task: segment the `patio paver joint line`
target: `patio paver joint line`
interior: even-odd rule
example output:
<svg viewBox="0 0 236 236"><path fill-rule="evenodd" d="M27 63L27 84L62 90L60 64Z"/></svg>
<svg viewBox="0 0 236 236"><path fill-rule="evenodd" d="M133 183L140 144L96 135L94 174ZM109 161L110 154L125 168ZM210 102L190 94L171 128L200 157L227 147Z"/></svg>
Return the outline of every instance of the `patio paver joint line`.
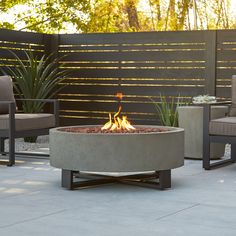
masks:
<svg viewBox="0 0 236 236"><path fill-rule="evenodd" d="M10 224L2 226L0 226L0 229L6 228L16 225L24 223L29 222L43 218L54 215L67 211L67 209L65 209L63 210L58 211L51 213L49 213L45 215L40 215L42 216L35 217L20 221Z"/></svg>
<svg viewBox="0 0 236 236"><path fill-rule="evenodd" d="M164 218L175 215L183 211L185 211L193 208L197 206L200 206L202 204L198 203L196 204L195 204L189 207L184 208L180 210L174 212L160 217L154 220L158 221Z"/></svg>

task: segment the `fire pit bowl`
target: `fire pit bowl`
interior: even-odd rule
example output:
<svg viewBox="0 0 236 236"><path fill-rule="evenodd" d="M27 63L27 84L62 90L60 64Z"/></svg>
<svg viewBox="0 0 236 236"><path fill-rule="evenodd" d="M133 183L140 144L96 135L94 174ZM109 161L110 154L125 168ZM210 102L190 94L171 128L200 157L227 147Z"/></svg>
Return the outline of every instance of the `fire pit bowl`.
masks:
<svg viewBox="0 0 236 236"><path fill-rule="evenodd" d="M149 132L129 133L118 133L86 132L87 129L96 128L101 126L74 126L72 127L63 127L55 128L50 130L50 164L55 167L62 169L62 186L71 189L78 187L86 187L87 185L79 183L75 183L73 177L75 172L77 177L84 172L102 172L101 176L104 178L93 180L89 185L99 184L98 182L104 183L119 182L133 182L137 184L144 183L144 178L147 180L159 178L159 182L155 184L162 188L170 187L170 170L184 165L184 130L180 128L155 126L135 126L135 128L147 129ZM117 172L121 173L126 172L124 175L117 177L113 176L109 179L104 172ZM152 172L151 174L146 173L142 176L138 174L127 175L127 172ZM85 177L90 177L87 173ZM77 132L78 128L82 131Z"/></svg>

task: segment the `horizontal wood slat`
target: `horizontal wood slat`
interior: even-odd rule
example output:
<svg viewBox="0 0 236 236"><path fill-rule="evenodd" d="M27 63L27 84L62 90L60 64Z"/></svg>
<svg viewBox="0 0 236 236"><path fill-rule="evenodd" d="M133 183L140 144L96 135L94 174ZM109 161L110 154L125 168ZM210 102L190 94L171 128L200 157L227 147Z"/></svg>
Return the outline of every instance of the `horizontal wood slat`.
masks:
<svg viewBox="0 0 236 236"><path fill-rule="evenodd" d="M44 36L44 34L27 32L10 30L2 29L0 29L0 41L17 42L17 43L28 44L37 44L42 45L44 44L42 40Z"/></svg>
<svg viewBox="0 0 236 236"><path fill-rule="evenodd" d="M190 49L191 50L203 50L205 46L205 43L194 43L188 42L190 43L163 43L143 44L116 44L108 45L104 44L98 45L60 45L59 48L59 52L65 53L70 51L75 52L81 52L85 51L90 52L94 51L96 52L101 51L116 52L122 51L120 52L131 51L152 51L150 50L157 51L167 51L169 50L174 51Z"/></svg>
<svg viewBox="0 0 236 236"><path fill-rule="evenodd" d="M161 78L160 79L154 78L126 78L122 77L124 78L83 78L67 79L63 81L63 84L68 84L71 86L81 85L90 84L107 85L111 84L118 85L118 84L123 85L128 85L137 84L141 85L166 86L179 85L183 86L187 85L191 86L191 87L195 85L197 86L204 85L204 79L177 79L173 79L165 78L167 79Z"/></svg>
<svg viewBox="0 0 236 236"><path fill-rule="evenodd" d="M172 95L178 96L178 94L188 96L195 96L204 92L204 86L194 86L190 87L174 86L158 86L127 86L123 85L121 88L118 86L104 86L92 85L94 86L86 85L78 86L80 85L76 86L70 86L67 90L63 88L63 93L80 93L81 91L85 93L104 94L114 94L114 96L117 92L121 91L126 95L140 95L153 96L161 94L169 96L174 96Z"/></svg>
<svg viewBox="0 0 236 236"><path fill-rule="evenodd" d="M217 41L219 44L223 42L223 43L228 42L235 42L236 32L235 30L218 30L217 33Z"/></svg>
<svg viewBox="0 0 236 236"><path fill-rule="evenodd" d="M171 60L186 60L186 58L191 61L198 60L203 60L204 58L204 50L198 51L193 51L189 50L191 51L163 51L157 52L149 51L131 52L86 52L72 53L74 52L68 53L63 59L62 57L62 61L115 61L144 61L150 60L148 61L157 60L161 60L161 59L170 61ZM60 53L58 54L62 56L64 54Z"/></svg>
<svg viewBox="0 0 236 236"><path fill-rule="evenodd" d="M173 79L180 78L193 78L195 79L204 78L205 73L205 69L198 69L194 70L188 69L183 69L179 68L181 69L83 69L73 70L70 75L74 76L75 77L88 77L95 78L99 77L108 78L112 77L127 78L133 77L142 78L154 78L152 77L161 78L175 78Z"/></svg>
<svg viewBox="0 0 236 236"><path fill-rule="evenodd" d="M107 62L107 61L102 62L98 61L91 61L89 62L85 61L83 62L67 62L65 63L61 62L60 64L60 68L62 69L66 68L75 69L90 69L94 68L98 69L101 68L110 69L108 68L121 69L129 68L136 69L167 69L174 68L179 69L177 68L190 69L205 69L205 62L189 61L155 61L157 62L151 61L144 61L140 62L134 61L111 61ZM222 61L220 65L223 63Z"/></svg>
<svg viewBox="0 0 236 236"><path fill-rule="evenodd" d="M76 34L72 34L60 35L60 45L78 45L109 44L109 45L116 44L126 43L127 44L134 44L161 43L165 42L166 43L170 43L170 42L174 43L179 42L184 43L197 42L201 43L204 36L204 31L181 31L173 32L150 32L130 33L104 33Z"/></svg>

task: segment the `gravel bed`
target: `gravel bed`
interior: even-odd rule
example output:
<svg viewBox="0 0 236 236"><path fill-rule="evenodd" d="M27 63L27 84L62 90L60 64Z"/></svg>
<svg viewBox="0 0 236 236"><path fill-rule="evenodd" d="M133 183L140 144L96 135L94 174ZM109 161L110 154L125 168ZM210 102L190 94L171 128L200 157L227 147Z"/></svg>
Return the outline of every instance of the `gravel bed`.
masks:
<svg viewBox="0 0 236 236"><path fill-rule="evenodd" d="M29 151L36 151L40 149L45 149L46 151L49 147L49 136L47 135L43 136L39 136L37 139L36 143L32 143L24 142L24 139L22 138L16 139L15 146L15 148L16 152ZM8 144L9 144L8 140L9 139L5 140L5 150L8 151Z"/></svg>

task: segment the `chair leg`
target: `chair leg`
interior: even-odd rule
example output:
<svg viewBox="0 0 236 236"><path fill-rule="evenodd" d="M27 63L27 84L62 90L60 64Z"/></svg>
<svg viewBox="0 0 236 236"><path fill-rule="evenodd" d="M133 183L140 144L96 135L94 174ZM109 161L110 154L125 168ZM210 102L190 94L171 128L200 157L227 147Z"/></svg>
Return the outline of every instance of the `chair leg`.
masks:
<svg viewBox="0 0 236 236"><path fill-rule="evenodd" d="M232 143L231 146L231 159L232 163L236 162L236 144L234 143Z"/></svg>
<svg viewBox="0 0 236 236"><path fill-rule="evenodd" d="M11 166L15 164L15 138L13 134L11 134L9 138L9 162L8 166Z"/></svg>
<svg viewBox="0 0 236 236"><path fill-rule="evenodd" d="M4 140L6 140L4 138L0 138L0 153L3 153L5 150L5 144Z"/></svg>
<svg viewBox="0 0 236 236"><path fill-rule="evenodd" d="M207 134L203 139L203 168L206 170L210 170L210 142L209 137Z"/></svg>

